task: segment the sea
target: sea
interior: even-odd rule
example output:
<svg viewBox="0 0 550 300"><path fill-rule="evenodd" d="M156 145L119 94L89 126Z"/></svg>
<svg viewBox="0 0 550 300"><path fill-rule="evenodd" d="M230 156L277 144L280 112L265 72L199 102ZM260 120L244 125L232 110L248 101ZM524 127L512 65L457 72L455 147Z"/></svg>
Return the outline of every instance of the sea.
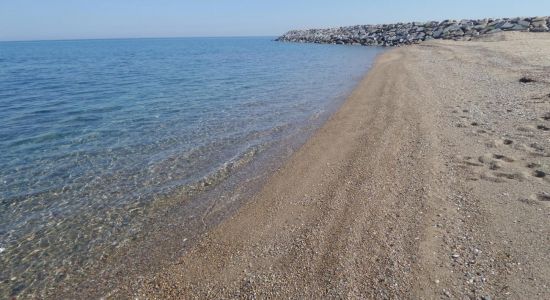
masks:
<svg viewBox="0 0 550 300"><path fill-rule="evenodd" d="M79 280L90 278L91 274L107 274L119 262L141 271L139 264L158 265L158 260L175 258L198 234L238 209L269 174L275 170L319 128L342 103L370 68L381 49L371 47L273 42L274 37L248 37L244 38L183 38L0 42L0 298L52 296L57 288L75 288ZM149 258L128 262L128 256Z"/></svg>

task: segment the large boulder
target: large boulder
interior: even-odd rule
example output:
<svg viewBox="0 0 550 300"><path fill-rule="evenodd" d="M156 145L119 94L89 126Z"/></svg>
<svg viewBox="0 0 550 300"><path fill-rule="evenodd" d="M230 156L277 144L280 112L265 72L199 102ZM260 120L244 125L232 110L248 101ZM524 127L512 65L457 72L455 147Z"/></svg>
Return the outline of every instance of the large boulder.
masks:
<svg viewBox="0 0 550 300"><path fill-rule="evenodd" d="M433 32L433 37L436 38L436 39L441 37L443 33L443 29L440 28L438 29L437 30Z"/></svg>
<svg viewBox="0 0 550 300"><path fill-rule="evenodd" d="M515 25L513 23L509 22L505 22L500 28L503 30L512 30L510 29L514 28Z"/></svg>
<svg viewBox="0 0 550 300"><path fill-rule="evenodd" d="M546 20L536 20L538 21L534 21L530 24L535 28L546 26Z"/></svg>
<svg viewBox="0 0 550 300"><path fill-rule="evenodd" d="M446 32L451 32L461 30L461 27L457 24L453 24L448 26L443 30L444 34Z"/></svg>
<svg viewBox="0 0 550 300"><path fill-rule="evenodd" d="M510 30L517 31L524 31L528 29L529 28L528 26L524 26L520 24L513 25L515 26Z"/></svg>
<svg viewBox="0 0 550 300"><path fill-rule="evenodd" d="M531 24L531 22L527 20L519 20L518 22L517 20L517 25L521 25L520 26L528 28Z"/></svg>

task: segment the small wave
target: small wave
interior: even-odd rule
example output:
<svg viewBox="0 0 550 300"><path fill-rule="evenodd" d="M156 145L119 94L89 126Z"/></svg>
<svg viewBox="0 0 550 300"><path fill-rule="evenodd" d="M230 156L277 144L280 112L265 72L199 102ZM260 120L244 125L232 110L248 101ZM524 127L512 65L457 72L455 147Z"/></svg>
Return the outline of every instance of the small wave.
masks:
<svg viewBox="0 0 550 300"><path fill-rule="evenodd" d="M32 137L20 139L12 142L9 146L9 147L13 147L30 144L37 144L44 143L55 140L60 140L70 135L70 133L51 132L53 133L47 133Z"/></svg>
<svg viewBox="0 0 550 300"><path fill-rule="evenodd" d="M231 174L240 169L248 164L263 150L264 146L254 146L256 147L251 147L246 150L228 161L215 170L196 182L187 186L186 190L187 189L191 192L200 192L208 189L220 183L224 180L228 178Z"/></svg>

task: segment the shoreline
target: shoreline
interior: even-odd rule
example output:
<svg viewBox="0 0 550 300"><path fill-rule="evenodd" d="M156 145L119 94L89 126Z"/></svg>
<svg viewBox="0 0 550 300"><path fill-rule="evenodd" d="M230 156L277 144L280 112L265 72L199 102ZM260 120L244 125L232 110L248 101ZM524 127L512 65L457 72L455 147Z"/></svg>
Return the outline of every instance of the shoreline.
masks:
<svg viewBox="0 0 550 300"><path fill-rule="evenodd" d="M127 278L121 277L120 272L132 279L140 278L144 274L153 274L162 270L163 266L170 265L174 258L184 254L212 229L231 216L250 200L265 184L269 177L287 162L289 157L301 147L341 106L353 91L354 87L344 90L318 113L307 119L287 126L294 129L282 129L276 135L283 137L273 137L273 141L279 141L277 145L262 144L262 149L257 151L250 157L240 157L236 161L238 165L233 169L227 170L226 176L216 181L218 171L226 171L221 166L215 173L179 190L156 199L147 213L148 220L138 238L107 255L101 263L86 271L83 275L64 282L47 294L50 297L63 295L68 298L84 294L93 298L108 296L120 285L129 284ZM348 79L358 84L364 76ZM368 66L365 72L369 72L372 66ZM247 161L239 164L242 159ZM78 290L79 294L74 293Z"/></svg>
<svg viewBox="0 0 550 300"><path fill-rule="evenodd" d="M230 298L462 298L521 298L544 299L550 297L550 265L547 258L550 232L546 224L550 209L546 196L550 191L550 167L550 133L543 112L550 109L550 80L544 70L550 67L550 35L505 33L474 42L436 41L383 53L339 109L284 163L236 213L204 234L187 252L173 258L171 263L157 271L134 277L121 276L121 282L110 293L101 295L91 286L83 286L78 293L95 297L164 299L193 298L221 299ZM532 84L519 82L522 77L533 79Z"/></svg>
<svg viewBox="0 0 550 300"><path fill-rule="evenodd" d="M365 155L364 151L358 149L356 138L365 134L366 128L373 126L372 122L356 124L350 123L346 120L350 114L354 114L353 122L357 122L360 115L369 109L365 103L360 104L363 97L372 92L372 81L378 82L379 73L384 73L383 77L387 77L388 70L380 70L379 65L394 64L400 57L385 53L378 57L374 65L339 109L329 117L328 121L311 136L268 180L258 193L230 219L226 220L202 237L198 243L186 254L174 262L173 266L192 264L185 267L185 274L172 275L172 267L140 282L137 289L123 290L114 295L140 295L152 298L176 298L183 295L193 298L221 298L244 297L253 291L238 285L234 295L226 293L226 288L234 284L243 285L240 279L235 282L222 271L227 270L237 276L241 273L248 273L250 269L260 270L249 259L242 269L225 261L227 257L241 256L242 243L251 244L255 251L260 244L247 240L251 234L260 239L268 237L270 246L266 253L279 252L278 243L284 246L285 234L293 234L298 229L310 232L300 220L306 215L309 222L315 222L319 215L327 216L328 211L324 212L318 207L312 212L307 209L309 199L291 199L285 190L296 192L292 187L297 179L307 181L309 186L315 189L323 187L324 183L316 183L318 175L329 181L334 174L316 174L315 180L299 176L310 171L320 171L333 163L326 163L327 157L336 158L336 169L345 161L347 166L342 172L353 171L352 176L346 176L355 184L367 179L368 174L362 171L349 160L349 153L338 154L344 147L346 152L360 152ZM290 284L295 287L284 294L253 294L263 296L329 296L330 294L303 293L298 290L292 281L298 281L301 275L282 282L273 281L272 289L281 284ZM376 112L383 112L384 116L376 117L376 124L385 127L393 111L377 102ZM339 214L351 212L343 206L347 203L338 203L338 208L334 208L323 198L323 208L345 210ZM270 264L269 259L249 253L254 260L261 260L261 264ZM339 190L346 194L352 182L347 182L342 187L328 186ZM345 137L340 137L343 125L354 131ZM256 280L245 275L244 285L253 284ZM325 191L316 197L333 197L330 191ZM343 148L339 149L332 145L336 139ZM377 138L369 136L368 141L376 143ZM285 264L282 271L287 268L293 269L292 264ZM355 139L354 147L344 146ZM415 244L415 240L407 239L404 243ZM383 130L379 130L376 135L386 135ZM317 164L313 162L319 159L315 156L324 156ZM285 252L291 252L295 246L291 245ZM333 266L334 262L330 260L330 266L322 266L326 269ZM210 251L220 252L210 257ZM373 164L371 160L360 165ZM260 277L271 276L263 273ZM330 151L323 155L322 150ZM305 193L306 198L313 196ZM357 130L358 124L363 130ZM355 110L360 105L361 111ZM258 231L255 226L262 227ZM377 226L382 233L383 228ZM387 150L386 145L380 145ZM367 144L362 140L361 145ZM410 224L414 227L419 224ZM352 178L358 176L362 178Z"/></svg>
<svg viewBox="0 0 550 300"><path fill-rule="evenodd" d="M532 103L521 99L548 94L549 80L538 64L547 60L550 36L505 34L492 37L492 42L441 42L392 50L379 57L375 65L342 106L268 181L259 193L233 216L209 232L186 254L174 260L173 265L156 274L120 288L116 294L152 298L325 297L378 298L496 297L545 299L549 296L548 229L545 222L549 207L544 192L549 189L548 178L542 175L549 162L546 125L531 125L518 131L518 122L544 122L538 111L549 109L550 99ZM535 83L527 85L519 81L524 76L531 76ZM510 73L512 67L521 67L521 74ZM485 64L483 71L477 66L481 61Z"/></svg>
<svg viewBox="0 0 550 300"><path fill-rule="evenodd" d="M224 56L224 44L247 48L252 57L251 64L233 61L241 67L200 82L206 88L215 84L216 88L197 94L183 86L165 85L167 92L188 94L188 100L167 98L159 103L151 100L152 111L137 110L135 114L145 116L126 123L133 128L128 134L137 138L118 141L112 151L109 140L117 134L107 134L90 145L83 143L94 156L70 155L71 151L80 152L79 145L57 155L65 160L43 160L28 169L48 174L48 170L59 170L55 174L72 176L73 181L63 185L64 194L58 191L55 184L43 194L4 202L9 208L4 211L6 228L2 233L0 260L6 267L1 277L0 295L7 297L57 297L58 293L77 291L82 284L98 294L117 288L119 274L136 276L157 271L192 245L199 234L232 213L263 185L262 180L270 170L278 166L331 112L335 103L341 103L367 70L379 49L364 49L345 47L285 45L266 38L245 40L209 41L213 47L220 47L220 58ZM25 180L32 182L33 177L16 172L5 191L25 193ZM71 168L82 161L87 163L78 170L83 174L107 174L95 177L91 184ZM200 64L191 73L198 79L213 69ZM167 44L151 42L143 44L168 51L176 41ZM232 83L227 82L227 93L218 94L224 87L215 83L224 77L232 77ZM184 55L171 59L175 64L188 62ZM114 83L119 77L115 68L109 76ZM38 216L33 222L17 221L28 216ZM75 63L87 57L81 52L77 53ZM59 140L53 140L40 146L46 149ZM155 94L159 89L146 89L140 92ZM102 119L117 118L119 114L113 112ZM170 118L152 112L169 111ZM193 52L193 45L176 43ZM66 98L72 96L75 89L66 89ZM198 105L200 97L212 99ZM314 70L333 70L329 75ZM21 122L10 125L14 128L25 125ZM113 106L107 96L105 107ZM36 45L46 50L52 45ZM117 107L132 106L129 101ZM47 156L55 150L41 151ZM125 118L134 119L134 115L126 114ZM183 103L196 103L187 108ZM143 130L148 126L159 130ZM129 47L124 40L120 47ZM51 102L47 93L42 97ZM184 117L195 113L195 118ZM59 88L67 88L61 82ZM16 147L9 151L18 152ZM46 187L48 182L40 181Z"/></svg>

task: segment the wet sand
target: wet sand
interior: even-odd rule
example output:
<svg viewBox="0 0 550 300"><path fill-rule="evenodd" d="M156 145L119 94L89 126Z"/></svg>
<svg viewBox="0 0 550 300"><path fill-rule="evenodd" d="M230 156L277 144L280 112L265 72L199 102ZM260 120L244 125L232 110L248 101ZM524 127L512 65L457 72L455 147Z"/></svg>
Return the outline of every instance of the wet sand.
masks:
<svg viewBox="0 0 550 300"><path fill-rule="evenodd" d="M234 215L203 236L189 251L159 272L134 278L110 293L112 297L159 299L280 298L421 298L550 299L550 108L550 34L508 33L469 42L438 41L391 50L380 56L373 68L339 110L268 181L261 191Z"/></svg>

